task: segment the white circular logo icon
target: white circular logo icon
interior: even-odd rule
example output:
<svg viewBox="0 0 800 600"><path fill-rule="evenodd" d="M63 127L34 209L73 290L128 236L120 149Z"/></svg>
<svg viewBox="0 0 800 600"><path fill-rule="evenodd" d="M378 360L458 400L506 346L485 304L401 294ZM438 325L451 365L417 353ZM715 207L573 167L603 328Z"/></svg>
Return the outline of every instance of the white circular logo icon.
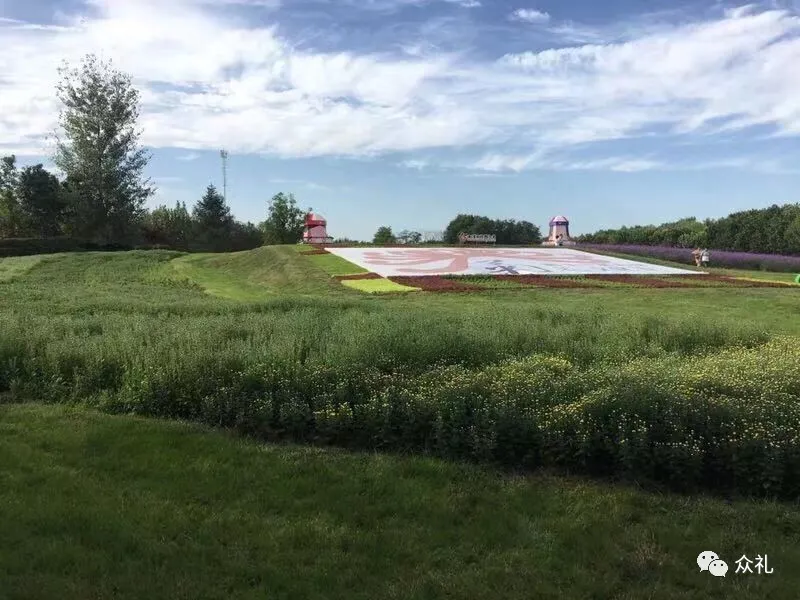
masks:
<svg viewBox="0 0 800 600"><path fill-rule="evenodd" d="M719 556L715 552L709 551L705 551L698 555L697 559L697 563L701 571L705 571L709 570L709 565L714 561L719 559Z"/></svg>
<svg viewBox="0 0 800 600"><path fill-rule="evenodd" d="M727 563L722 560L718 559L712 561L708 566L708 570L713 576L718 577L725 577L726 573L728 569Z"/></svg>

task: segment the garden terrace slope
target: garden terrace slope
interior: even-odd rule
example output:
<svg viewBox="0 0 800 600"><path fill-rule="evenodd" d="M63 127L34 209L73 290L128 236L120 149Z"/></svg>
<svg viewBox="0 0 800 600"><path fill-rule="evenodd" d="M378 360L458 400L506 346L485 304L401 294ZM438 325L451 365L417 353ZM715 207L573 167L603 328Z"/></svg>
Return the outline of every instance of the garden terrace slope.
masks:
<svg viewBox="0 0 800 600"><path fill-rule="evenodd" d="M700 369L701 380L674 386L668 376L680 366L709 364L715 353L728 348L758 348L779 331L798 333L797 302L786 290L739 290L723 294L716 290L562 290L529 294L502 290L450 298L427 294L404 294L397 297L363 297L306 261L323 257L305 257L289 248L239 254L197 256L202 269L261 282L270 294L259 301L241 302L207 294L201 287L165 277L179 254L160 252L64 255L50 259L4 284L0 318L0 392L6 400L86 403L108 410L200 421L271 439L289 439L373 449L421 451L512 466L561 465L557 443L578 443L580 436L560 433L541 419L543 428L521 452L503 423L527 424L520 415L552 408L535 391L501 397L529 361L565 361L570 366L559 377L568 383L554 397L584 410L640 410L640 405L625 405L625 395L654 402L648 423L658 423L670 408L659 386L705 392L713 371ZM793 422L782 412L792 392L758 385L774 395L753 403L750 388L726 392L733 411L742 398L749 398L752 409L774 406L775 413L758 414L753 423ZM608 379L633 357L652 362L653 370L638 389L626 379ZM638 476L625 461L634 457L643 477L663 477L673 486L675 472L647 473L648 454L636 453L607 462L622 474ZM696 405L710 414L696 417L715 424L714 398ZM604 449L590 445L584 455L596 462ZM612 418L599 431L616 439ZM778 382L795 384L792 372L781 372ZM315 273L314 279L292 282L307 269ZM774 352L751 378L771 368ZM565 466L577 470L593 471L590 463ZM281 267L264 257L288 256ZM340 290L338 298L324 291L328 284ZM683 396L673 400L676 408L691 402ZM463 381L467 387L453 392L450 386ZM528 405L507 405L510 397ZM302 286L320 283L312 293ZM784 480L776 490L792 489ZM726 366L725 382L735 370ZM420 396L427 388L435 396ZM535 380L525 371L523 380Z"/></svg>
<svg viewBox="0 0 800 600"><path fill-rule="evenodd" d="M293 294L332 295L341 294L344 290L318 269L310 259L327 257L305 257L288 247L271 246L238 253L189 255L173 260L172 266L177 277L187 279L201 286L211 294L234 300L257 301L280 295Z"/></svg>

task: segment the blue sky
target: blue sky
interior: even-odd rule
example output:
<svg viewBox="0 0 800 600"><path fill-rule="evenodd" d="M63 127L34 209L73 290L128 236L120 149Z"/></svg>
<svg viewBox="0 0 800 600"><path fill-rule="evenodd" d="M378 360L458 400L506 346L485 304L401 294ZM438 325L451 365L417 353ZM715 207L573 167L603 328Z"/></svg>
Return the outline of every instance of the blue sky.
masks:
<svg viewBox="0 0 800 600"><path fill-rule="evenodd" d="M800 201L800 75L800 1L779 0L757 3L672 0L519 0L0 0L0 44L14 50L0 55L0 154L16 153L22 162L49 162L49 137L59 113L52 91L62 59L75 63L87 52L97 53L131 74L142 95L143 142L153 151L149 172L160 191L150 204L195 203L209 182L221 186L220 147L230 152L228 199L237 218L263 221L268 199L278 191L293 192L302 206L326 215L332 235L368 239L380 224L400 229L440 230L459 212L529 220L544 228L552 214L567 214L575 232L688 217L718 217L736 210Z"/></svg>

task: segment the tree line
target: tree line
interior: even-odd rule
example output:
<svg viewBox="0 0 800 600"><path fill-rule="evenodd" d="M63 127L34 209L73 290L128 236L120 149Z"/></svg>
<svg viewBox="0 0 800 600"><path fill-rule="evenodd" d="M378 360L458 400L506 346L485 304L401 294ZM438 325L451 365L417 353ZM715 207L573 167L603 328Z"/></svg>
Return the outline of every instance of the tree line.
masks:
<svg viewBox="0 0 800 600"><path fill-rule="evenodd" d="M49 238L68 237L87 242L99 247L135 247L140 246L191 251L221 252L247 250L266 244L297 243L302 238L304 215L292 194L277 193L267 205L268 219L258 224L236 221L222 195L213 184L209 185L204 194L190 210L185 203L179 202L173 207L163 205L151 210L144 208L129 211L127 215L121 215L113 210L92 206L91 197L86 198L72 189L68 180L62 180L39 164L18 168L15 155L0 157L0 238Z"/></svg>
<svg viewBox="0 0 800 600"><path fill-rule="evenodd" d="M669 246L686 248L701 247L723 250L775 254L800 254L800 204L787 204L782 206L774 205L764 209L755 209L733 213L723 218L700 221L693 217L659 225L638 226L604 230L578 237L579 241L588 243L631 244Z"/></svg>
<svg viewBox="0 0 800 600"><path fill-rule="evenodd" d="M455 244L459 242L460 233L495 235L497 244L504 245L533 245L541 243L542 239L541 232L537 226L527 221L505 220L499 220L477 215L459 214L447 225L443 235L442 243ZM395 236L390 226L381 226L376 232L373 238L373 243L382 245L399 243L404 244L419 244L422 240L422 233L404 230Z"/></svg>
<svg viewBox="0 0 800 600"><path fill-rule="evenodd" d="M492 219L484 216L463 214L458 214L447 226L444 233L444 242L450 244L458 243L460 233L495 235L497 244L504 245L521 245L538 244L542 242L541 232L537 226L527 221L506 220Z"/></svg>
<svg viewBox="0 0 800 600"><path fill-rule="evenodd" d="M156 193L152 183L143 174L151 155L139 145L139 94L128 75L113 68L110 62L102 62L89 54L78 68L61 67L56 93L61 106L53 162L63 175L61 179L41 164L20 167L14 155L0 158L0 238L73 238L101 247L157 246L185 250L212 251L234 251L254 248L266 243L296 243L302 238L304 214L292 194L279 193L268 203L266 220L258 225L235 220L222 195L210 184L191 211L184 203L147 210L144 203Z"/></svg>

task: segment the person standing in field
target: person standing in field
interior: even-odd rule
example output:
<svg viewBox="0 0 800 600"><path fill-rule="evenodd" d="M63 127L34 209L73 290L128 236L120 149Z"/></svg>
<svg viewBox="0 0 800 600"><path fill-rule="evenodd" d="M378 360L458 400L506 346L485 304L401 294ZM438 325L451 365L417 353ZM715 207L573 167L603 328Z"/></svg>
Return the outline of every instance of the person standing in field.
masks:
<svg viewBox="0 0 800 600"><path fill-rule="evenodd" d="M707 249L703 249L701 253L701 263L704 268L709 266L710 258L710 257L709 253Z"/></svg>
<svg viewBox="0 0 800 600"><path fill-rule="evenodd" d="M692 253L692 255L695 261L696 266L699 267L701 266L701 251L699 248L695 248L695 249Z"/></svg>

